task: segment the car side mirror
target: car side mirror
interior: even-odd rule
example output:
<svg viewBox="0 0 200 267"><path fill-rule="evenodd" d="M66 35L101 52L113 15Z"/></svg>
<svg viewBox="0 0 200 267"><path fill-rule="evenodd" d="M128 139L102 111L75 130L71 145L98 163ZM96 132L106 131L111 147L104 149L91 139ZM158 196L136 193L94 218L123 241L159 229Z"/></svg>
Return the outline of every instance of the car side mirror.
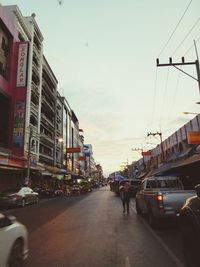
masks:
<svg viewBox="0 0 200 267"><path fill-rule="evenodd" d="M195 186L196 193L199 198L200 196L200 184L199 184Z"/></svg>

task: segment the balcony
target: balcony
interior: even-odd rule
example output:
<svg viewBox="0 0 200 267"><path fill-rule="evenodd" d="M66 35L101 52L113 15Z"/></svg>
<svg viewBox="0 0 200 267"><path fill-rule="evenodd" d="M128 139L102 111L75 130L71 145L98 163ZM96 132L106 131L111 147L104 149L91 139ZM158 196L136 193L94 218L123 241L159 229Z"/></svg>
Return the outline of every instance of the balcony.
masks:
<svg viewBox="0 0 200 267"><path fill-rule="evenodd" d="M55 127L54 123L49 120L46 116L45 114L41 114L42 122L46 123L45 124L45 126L51 126L52 128L56 128Z"/></svg>
<svg viewBox="0 0 200 267"><path fill-rule="evenodd" d="M33 60L32 62L32 66L33 70L35 73L35 74L39 76L39 67Z"/></svg>
<svg viewBox="0 0 200 267"><path fill-rule="evenodd" d="M41 158L42 156L43 159L47 159L48 161L53 162L54 160L53 156L49 156L51 155L46 154L43 152L39 152L39 157Z"/></svg>
<svg viewBox="0 0 200 267"><path fill-rule="evenodd" d="M36 106L32 101L31 103L31 111L32 111L34 115L38 116L38 106Z"/></svg>
<svg viewBox="0 0 200 267"><path fill-rule="evenodd" d="M40 59L40 50L34 41L33 45L34 51L37 55Z"/></svg>
<svg viewBox="0 0 200 267"><path fill-rule="evenodd" d="M53 144L54 146L55 140L53 139L49 136L43 133L42 134L41 132L40 137L41 142L48 144L52 145L51 146L51 148Z"/></svg>
<svg viewBox="0 0 200 267"><path fill-rule="evenodd" d="M56 88L52 88L45 80L43 76L42 81L42 88L45 93L47 93L47 92L51 95L52 95L55 100L56 98Z"/></svg>
<svg viewBox="0 0 200 267"><path fill-rule="evenodd" d="M36 94L37 95L39 95L39 87L33 82L35 81L32 81L31 86L32 92Z"/></svg>
<svg viewBox="0 0 200 267"><path fill-rule="evenodd" d="M52 104L53 105L49 104L49 103L46 97L42 96L42 104L43 104L54 113L55 113L55 106Z"/></svg>

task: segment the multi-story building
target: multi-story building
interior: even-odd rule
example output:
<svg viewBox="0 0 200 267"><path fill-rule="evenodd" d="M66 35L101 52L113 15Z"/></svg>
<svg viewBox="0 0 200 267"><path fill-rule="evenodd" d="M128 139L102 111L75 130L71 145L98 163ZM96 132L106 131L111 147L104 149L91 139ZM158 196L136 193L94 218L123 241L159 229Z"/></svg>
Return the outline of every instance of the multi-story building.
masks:
<svg viewBox="0 0 200 267"><path fill-rule="evenodd" d="M84 175L84 161L80 161L81 153L67 153L67 148L79 148L83 153L83 144L84 140L83 135L80 131L78 118L75 113L70 107L66 99L59 94L57 90L58 82L48 62L43 53L43 36L35 19L35 14L24 18L19 9L16 5L0 7L0 104L2 112L0 112L0 176L3 177L0 181L0 188L19 185L26 183L40 183L56 174L63 173L64 169L69 175ZM95 164L91 153L90 161L89 165L91 170Z"/></svg>
<svg viewBox="0 0 200 267"><path fill-rule="evenodd" d="M0 6L1 25L0 30L2 45L0 63L0 85L2 91L0 99L4 112L0 118L1 131L0 135L1 151L1 162L4 168L6 164L21 170L19 175L21 180L17 179L15 183L23 183L25 178L28 183L31 177L34 171L34 177L39 176L49 167L56 166L60 167L61 156L58 154L62 152L57 141L57 137L62 135L61 111L61 103L57 102L57 80L46 59L43 54L43 37L35 20L35 15L33 14L29 17L23 17L17 6L8 6L4 7ZM8 176L12 176L10 170ZM12 162L8 159L12 157Z"/></svg>
<svg viewBox="0 0 200 267"><path fill-rule="evenodd" d="M142 178L145 174L176 174L180 176L184 184L189 188L193 188L194 184L200 183L199 172L200 174L200 159L199 155L200 151L200 115L198 115L184 125L158 145L150 151L149 156L145 157L137 162L138 176Z"/></svg>

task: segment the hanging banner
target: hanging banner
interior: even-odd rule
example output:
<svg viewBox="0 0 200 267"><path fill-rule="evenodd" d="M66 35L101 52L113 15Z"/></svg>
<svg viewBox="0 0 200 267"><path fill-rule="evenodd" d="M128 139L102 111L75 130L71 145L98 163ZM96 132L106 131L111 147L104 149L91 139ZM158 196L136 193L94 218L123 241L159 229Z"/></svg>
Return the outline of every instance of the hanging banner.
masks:
<svg viewBox="0 0 200 267"><path fill-rule="evenodd" d="M80 147L71 147L73 148L68 148L66 149L66 153L80 153L81 151Z"/></svg>
<svg viewBox="0 0 200 267"><path fill-rule="evenodd" d="M19 87L26 87L27 78L27 74L28 50L28 44L26 41L25 43L21 42L18 46L18 58L17 75L17 82L16 86Z"/></svg>
<svg viewBox="0 0 200 267"><path fill-rule="evenodd" d="M192 132L188 132L187 135L188 144L200 144L200 132L198 131L190 131Z"/></svg>

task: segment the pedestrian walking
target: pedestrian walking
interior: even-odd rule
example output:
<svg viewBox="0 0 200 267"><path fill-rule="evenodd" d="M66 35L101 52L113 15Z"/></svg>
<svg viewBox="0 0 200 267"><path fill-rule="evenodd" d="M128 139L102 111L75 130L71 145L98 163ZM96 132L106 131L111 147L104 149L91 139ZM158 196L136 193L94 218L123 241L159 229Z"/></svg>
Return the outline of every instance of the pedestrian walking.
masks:
<svg viewBox="0 0 200 267"><path fill-rule="evenodd" d="M123 213L127 212L127 214L129 214L129 210L130 196L130 186L128 182L126 182L120 189L120 194L122 202L123 208Z"/></svg>

